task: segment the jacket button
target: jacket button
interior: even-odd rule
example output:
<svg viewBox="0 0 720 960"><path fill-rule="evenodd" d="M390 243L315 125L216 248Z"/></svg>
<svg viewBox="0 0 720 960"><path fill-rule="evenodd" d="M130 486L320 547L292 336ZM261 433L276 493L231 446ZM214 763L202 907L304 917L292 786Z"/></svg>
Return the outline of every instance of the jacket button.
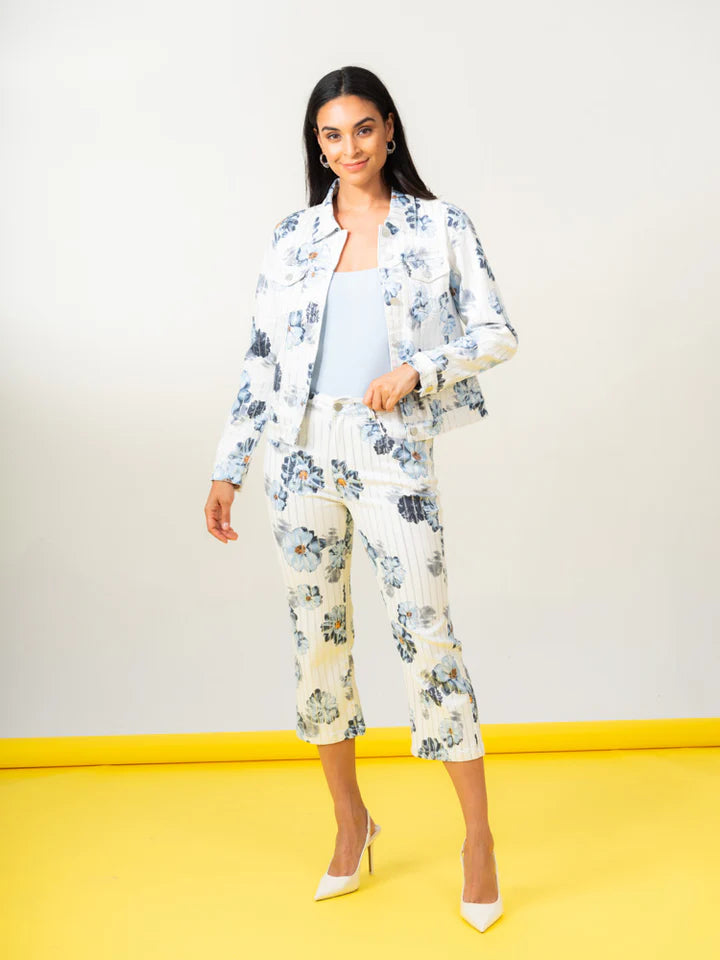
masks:
<svg viewBox="0 0 720 960"><path fill-rule="evenodd" d="M410 430L411 435L416 435L417 433L417 427L411 425Z"/></svg>
<svg viewBox="0 0 720 960"><path fill-rule="evenodd" d="M333 405L334 409L339 411L340 410L342 409L342 403L340 402L335 402Z"/></svg>

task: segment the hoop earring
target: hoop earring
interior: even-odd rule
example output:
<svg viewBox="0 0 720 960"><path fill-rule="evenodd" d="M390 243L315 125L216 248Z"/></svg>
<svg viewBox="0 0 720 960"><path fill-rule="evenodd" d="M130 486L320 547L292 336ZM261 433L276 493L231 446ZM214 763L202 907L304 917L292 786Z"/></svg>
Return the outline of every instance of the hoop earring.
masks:
<svg viewBox="0 0 720 960"><path fill-rule="evenodd" d="M327 162L327 158L325 157L324 153L320 153L320 162L324 167L329 168L330 166L329 162Z"/></svg>
<svg viewBox="0 0 720 960"><path fill-rule="evenodd" d="M387 148L387 153L390 154L394 152L396 148L396 145L394 139L393 139L386 144ZM390 149L390 143L392 143L392 149Z"/></svg>

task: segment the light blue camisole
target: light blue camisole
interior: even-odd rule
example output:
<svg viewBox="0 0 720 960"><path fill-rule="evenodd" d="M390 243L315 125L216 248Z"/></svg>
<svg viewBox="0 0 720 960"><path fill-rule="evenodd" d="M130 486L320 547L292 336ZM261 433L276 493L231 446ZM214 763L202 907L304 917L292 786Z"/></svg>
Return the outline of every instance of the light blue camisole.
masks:
<svg viewBox="0 0 720 960"><path fill-rule="evenodd" d="M316 358L310 385L310 397L318 392L339 396L363 397L372 379L391 371L389 348L383 296L377 267L363 270L334 272L329 287Z"/></svg>

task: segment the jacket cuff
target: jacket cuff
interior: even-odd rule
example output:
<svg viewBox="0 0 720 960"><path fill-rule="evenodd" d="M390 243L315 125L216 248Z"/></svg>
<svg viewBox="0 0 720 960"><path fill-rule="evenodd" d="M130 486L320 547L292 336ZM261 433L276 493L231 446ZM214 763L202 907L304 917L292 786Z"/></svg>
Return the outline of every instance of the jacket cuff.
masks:
<svg viewBox="0 0 720 960"><path fill-rule="evenodd" d="M433 361L424 353L418 349L406 362L419 372L420 379L413 389L415 393L420 396L424 396L437 390L437 368Z"/></svg>
<svg viewBox="0 0 720 960"><path fill-rule="evenodd" d="M231 483L236 490L241 489L243 480L239 479L237 475L233 476L228 476L227 474L221 475L215 475L219 472L214 471L211 477L211 482L213 481L222 480ZM243 471L244 474L247 471Z"/></svg>

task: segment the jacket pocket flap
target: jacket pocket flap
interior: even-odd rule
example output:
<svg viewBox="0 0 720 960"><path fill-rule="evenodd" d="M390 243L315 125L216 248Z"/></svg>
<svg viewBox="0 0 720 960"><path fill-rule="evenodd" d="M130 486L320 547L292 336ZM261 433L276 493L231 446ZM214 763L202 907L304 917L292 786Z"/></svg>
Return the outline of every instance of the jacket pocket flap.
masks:
<svg viewBox="0 0 720 960"><path fill-rule="evenodd" d="M411 255L405 258L405 264L408 275L417 280L429 282L440 278L449 275L450 269L448 261L441 255L432 253L428 255L422 253L415 255Z"/></svg>

